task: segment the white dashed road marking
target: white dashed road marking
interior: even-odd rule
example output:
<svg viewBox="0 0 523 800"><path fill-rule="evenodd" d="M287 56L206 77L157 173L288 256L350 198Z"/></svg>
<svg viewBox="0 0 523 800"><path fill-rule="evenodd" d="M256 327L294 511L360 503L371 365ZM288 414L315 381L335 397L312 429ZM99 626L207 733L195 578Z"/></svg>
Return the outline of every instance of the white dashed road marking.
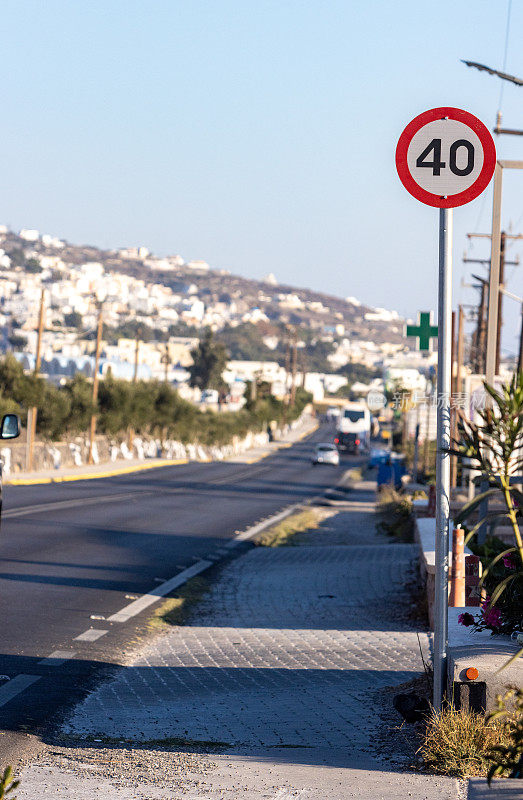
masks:
<svg viewBox="0 0 523 800"><path fill-rule="evenodd" d="M92 642L95 641L107 633L108 633L108 630L103 630L91 628L82 633L74 639L76 640Z"/></svg>
<svg viewBox="0 0 523 800"><path fill-rule="evenodd" d="M77 653L73 651L64 651L58 650L53 652L47 657L38 662L39 665L46 666L59 666L68 660L73 658Z"/></svg>
<svg viewBox="0 0 523 800"><path fill-rule="evenodd" d="M21 674L13 678L7 683L0 687L0 707L3 706L31 685L40 679L41 676Z"/></svg>

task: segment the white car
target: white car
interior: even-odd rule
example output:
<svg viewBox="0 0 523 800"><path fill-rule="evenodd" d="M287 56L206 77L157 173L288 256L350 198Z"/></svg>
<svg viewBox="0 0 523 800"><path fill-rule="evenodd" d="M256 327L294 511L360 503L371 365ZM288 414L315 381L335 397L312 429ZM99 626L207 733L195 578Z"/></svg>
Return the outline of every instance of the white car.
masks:
<svg viewBox="0 0 523 800"><path fill-rule="evenodd" d="M312 458L312 465L325 464L335 466L339 466L339 453L336 445L329 443L320 443L315 446L314 452Z"/></svg>

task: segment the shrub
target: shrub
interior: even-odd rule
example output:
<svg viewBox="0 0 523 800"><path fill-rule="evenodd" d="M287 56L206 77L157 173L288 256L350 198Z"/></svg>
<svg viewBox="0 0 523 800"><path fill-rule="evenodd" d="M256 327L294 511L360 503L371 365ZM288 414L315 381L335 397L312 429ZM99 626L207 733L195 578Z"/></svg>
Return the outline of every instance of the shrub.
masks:
<svg viewBox="0 0 523 800"><path fill-rule="evenodd" d="M414 541L414 519L411 500L405 495L400 494L392 486L384 486L380 492L377 510L378 516L378 520L377 527L379 531L397 539L403 542L410 542Z"/></svg>
<svg viewBox="0 0 523 800"><path fill-rule="evenodd" d="M432 771L457 777L478 776L486 775L489 768L489 754L496 747L508 744L508 737L503 727L496 723L487 721L483 715L467 710L457 710L454 706L450 705L440 712L433 709L427 721L423 742L418 751L426 767Z"/></svg>
<svg viewBox="0 0 523 800"><path fill-rule="evenodd" d="M45 438L56 439L68 434L87 432L92 414L96 411L98 417L97 428L99 432L114 436L124 435L131 428L138 434L174 438L184 443L195 442L204 445L222 445L230 442L234 436L245 437L249 431L262 431L272 419L280 424L297 418L311 399L310 394L298 387L294 404L290 407L268 394L238 412L221 412L203 411L181 397L172 386L160 381L138 381L133 383L108 377L99 383L97 409L92 403L92 385L85 376L78 374L60 387L56 387L42 378L24 374L22 366L13 356L8 356L0 362L0 412L19 412L24 420L27 408L34 406L38 407L37 432Z"/></svg>
<svg viewBox="0 0 523 800"><path fill-rule="evenodd" d="M506 774L511 778L523 778L523 689L511 689L503 696L497 696L497 708L488 715L488 720L499 724L503 732L503 737L506 743L494 745L488 755L491 764L488 774L489 784L493 777Z"/></svg>

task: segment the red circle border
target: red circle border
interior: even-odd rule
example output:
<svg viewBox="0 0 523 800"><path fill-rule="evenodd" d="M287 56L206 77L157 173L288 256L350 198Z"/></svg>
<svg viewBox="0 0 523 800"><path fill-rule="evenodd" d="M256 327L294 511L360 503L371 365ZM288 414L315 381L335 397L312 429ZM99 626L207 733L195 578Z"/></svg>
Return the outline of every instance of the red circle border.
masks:
<svg viewBox="0 0 523 800"><path fill-rule="evenodd" d="M492 178L496 163L496 151L493 139L489 131L481 120L465 110L450 107L439 107L424 112L416 117L406 126L399 139L396 149L396 167L400 180L409 193L422 203L439 208L454 208L465 204L476 198L486 189ZM477 135L481 142L484 152L484 160L482 169L477 179L468 189L456 194L443 197L427 191L417 184L409 170L407 160L408 147L413 137L422 127L428 123L445 117L462 122L471 128Z"/></svg>

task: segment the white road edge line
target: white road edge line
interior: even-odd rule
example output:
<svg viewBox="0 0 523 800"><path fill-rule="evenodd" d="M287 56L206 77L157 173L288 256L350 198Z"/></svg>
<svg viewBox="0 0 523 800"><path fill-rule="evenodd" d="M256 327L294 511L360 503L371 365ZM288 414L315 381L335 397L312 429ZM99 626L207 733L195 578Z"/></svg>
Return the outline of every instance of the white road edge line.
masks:
<svg viewBox="0 0 523 800"><path fill-rule="evenodd" d="M279 522L296 511L299 508L304 504L299 503L293 505L257 524L240 533L232 540L223 546L228 550L235 548L238 544L255 536L267 528Z"/></svg>
<svg viewBox="0 0 523 800"><path fill-rule="evenodd" d="M150 592L137 599L106 619L109 622L126 622L195 576L206 570L217 562L203 559L184 570L177 575L156 587ZM238 534L233 540L224 545L224 551L229 551L242 542L251 538L270 526L277 523L297 510L303 504L295 504Z"/></svg>
<svg viewBox="0 0 523 800"><path fill-rule="evenodd" d="M74 640L93 642L100 638L108 632L108 630L103 630L91 628L74 638L76 639Z"/></svg>
<svg viewBox="0 0 523 800"><path fill-rule="evenodd" d="M31 685L40 680L41 676L30 675L26 674L19 674L2 686L0 688L0 707L3 706Z"/></svg>
<svg viewBox="0 0 523 800"><path fill-rule="evenodd" d="M184 570L177 575L156 587L150 592L129 604L119 611L107 618L107 622L125 622L156 602L163 597L186 582L191 578L199 574L215 563L208 560L199 560L198 562Z"/></svg>

